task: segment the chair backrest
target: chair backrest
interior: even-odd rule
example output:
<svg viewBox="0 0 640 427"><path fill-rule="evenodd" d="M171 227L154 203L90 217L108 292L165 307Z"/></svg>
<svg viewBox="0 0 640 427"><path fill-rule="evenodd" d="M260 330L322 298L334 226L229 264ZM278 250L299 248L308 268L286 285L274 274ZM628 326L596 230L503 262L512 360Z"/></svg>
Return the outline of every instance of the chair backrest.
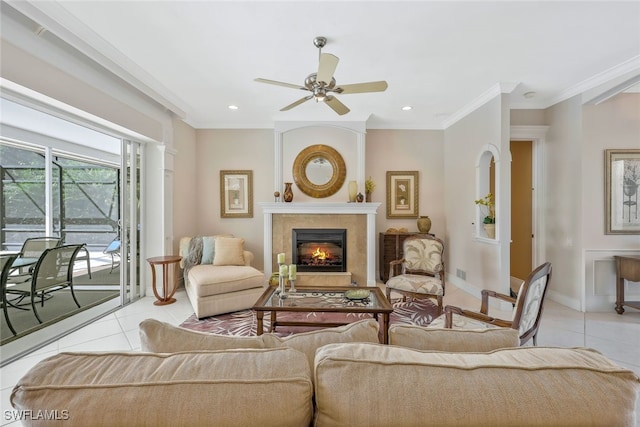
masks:
<svg viewBox="0 0 640 427"><path fill-rule="evenodd" d="M120 248L121 242L119 237L116 237L103 251L104 254L109 254L116 253L120 251Z"/></svg>
<svg viewBox="0 0 640 427"><path fill-rule="evenodd" d="M19 256L19 252L14 254L0 254L0 266L1 270L0 277L0 287L1 297L3 301L4 299L5 292L4 292L12 265L15 259Z"/></svg>
<svg viewBox="0 0 640 427"><path fill-rule="evenodd" d="M63 285L71 283L73 276L73 265L77 254L81 249L83 245L78 244L74 245L67 245L46 249L40 257L34 268L32 276L32 292L37 292L55 286Z"/></svg>
<svg viewBox="0 0 640 427"><path fill-rule="evenodd" d="M403 271L410 272L421 272L436 275L444 272L444 265L443 258L444 244L442 240L434 236L424 235L422 236L414 236L406 238L403 244L403 254L404 260L403 267Z"/></svg>
<svg viewBox="0 0 640 427"><path fill-rule="evenodd" d="M22 258L39 258L43 252L47 249L56 247L61 244L61 238L57 237L35 237L33 238L27 238L23 244L22 248L20 252Z"/></svg>
<svg viewBox="0 0 640 427"><path fill-rule="evenodd" d="M523 283L518 294L514 310L514 314L512 328L517 329L520 337L520 344L522 345L537 333L543 309L544 301L550 282L552 270L551 264L546 262L535 269Z"/></svg>

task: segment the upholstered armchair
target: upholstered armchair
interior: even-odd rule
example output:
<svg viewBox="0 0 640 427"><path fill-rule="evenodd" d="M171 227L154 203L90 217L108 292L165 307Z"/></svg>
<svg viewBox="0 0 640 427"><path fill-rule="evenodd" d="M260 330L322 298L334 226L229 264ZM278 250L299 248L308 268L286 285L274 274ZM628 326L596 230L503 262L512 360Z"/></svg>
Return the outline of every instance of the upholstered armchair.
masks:
<svg viewBox="0 0 640 427"><path fill-rule="evenodd" d="M389 278L386 284L386 296L391 302L391 293L396 292L406 297L420 299L429 298L436 299L438 306L438 314L442 314L442 304L445 288L444 259L443 261L444 244L442 240L430 235L415 235L404 240L403 247L404 259L391 261L389 267ZM401 266L401 274L394 275L395 269L397 265Z"/></svg>
<svg viewBox="0 0 640 427"><path fill-rule="evenodd" d="M552 269L551 264L547 262L536 268L522 284L516 298L490 290L482 290L482 299L480 312L472 311L449 305L445 307L445 313L433 321L428 327L435 328L478 329L503 327L517 330L521 346L533 338L533 345L537 346L537 335L543 309L544 301L550 281ZM501 319L493 317L488 314L489 306L489 297L508 302L514 305L513 315L510 320Z"/></svg>

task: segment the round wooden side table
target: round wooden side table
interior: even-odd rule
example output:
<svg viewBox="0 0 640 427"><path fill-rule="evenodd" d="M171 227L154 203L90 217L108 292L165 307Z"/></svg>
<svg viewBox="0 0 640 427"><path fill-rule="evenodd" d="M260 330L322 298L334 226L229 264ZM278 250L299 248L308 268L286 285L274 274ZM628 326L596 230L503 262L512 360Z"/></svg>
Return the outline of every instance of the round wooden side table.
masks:
<svg viewBox="0 0 640 427"><path fill-rule="evenodd" d="M173 256L168 256L151 257L147 259L150 265L152 272L152 278L153 292L158 301L154 301L154 305L167 305L177 301L173 296L177 290L178 263L182 260L182 256ZM163 274L163 296L160 296L157 289L156 276L156 265L161 265ZM169 289L169 267L173 264L174 267L173 284L171 291Z"/></svg>

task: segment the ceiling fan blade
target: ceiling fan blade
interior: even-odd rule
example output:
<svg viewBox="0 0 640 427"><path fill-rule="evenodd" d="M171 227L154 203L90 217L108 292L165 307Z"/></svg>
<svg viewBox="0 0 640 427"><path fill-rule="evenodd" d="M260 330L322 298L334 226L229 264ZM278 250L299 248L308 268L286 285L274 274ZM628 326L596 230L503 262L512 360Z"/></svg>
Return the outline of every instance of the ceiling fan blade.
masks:
<svg viewBox="0 0 640 427"><path fill-rule="evenodd" d="M320 59L319 66L316 78L316 82L323 82L328 85L330 83L340 58L328 53L324 53L320 55Z"/></svg>
<svg viewBox="0 0 640 427"><path fill-rule="evenodd" d="M386 81L377 81L375 82L371 82L352 84L344 85L340 85L338 88L334 89L335 92L343 94L361 93L374 92L379 92L387 90L388 85Z"/></svg>
<svg viewBox="0 0 640 427"><path fill-rule="evenodd" d="M349 112L351 110L347 107L335 97L330 95L326 97L324 102L338 114L343 115Z"/></svg>
<svg viewBox="0 0 640 427"><path fill-rule="evenodd" d="M308 95L310 96L304 97L282 108L280 111L287 111L309 100L313 98L313 95Z"/></svg>
<svg viewBox="0 0 640 427"><path fill-rule="evenodd" d="M254 81L264 83L282 86L291 88L305 90L309 90L303 86L287 83L271 80L259 78L255 78Z"/></svg>

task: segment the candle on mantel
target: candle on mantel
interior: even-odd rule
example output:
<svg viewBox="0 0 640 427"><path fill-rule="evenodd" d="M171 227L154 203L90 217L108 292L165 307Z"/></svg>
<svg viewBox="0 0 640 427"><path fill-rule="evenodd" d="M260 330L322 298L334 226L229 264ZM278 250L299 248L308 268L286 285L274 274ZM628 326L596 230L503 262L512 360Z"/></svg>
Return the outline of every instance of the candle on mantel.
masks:
<svg viewBox="0 0 640 427"><path fill-rule="evenodd" d="M277 258L277 263L280 264L284 264L285 260L285 253L278 253Z"/></svg>
<svg viewBox="0 0 640 427"><path fill-rule="evenodd" d="M289 267L289 279L292 280L296 280L297 267L295 264L291 264Z"/></svg>
<svg viewBox="0 0 640 427"><path fill-rule="evenodd" d="M280 265L279 269L279 273L281 277L285 277L287 275L288 271L288 266L285 264L281 265Z"/></svg>

